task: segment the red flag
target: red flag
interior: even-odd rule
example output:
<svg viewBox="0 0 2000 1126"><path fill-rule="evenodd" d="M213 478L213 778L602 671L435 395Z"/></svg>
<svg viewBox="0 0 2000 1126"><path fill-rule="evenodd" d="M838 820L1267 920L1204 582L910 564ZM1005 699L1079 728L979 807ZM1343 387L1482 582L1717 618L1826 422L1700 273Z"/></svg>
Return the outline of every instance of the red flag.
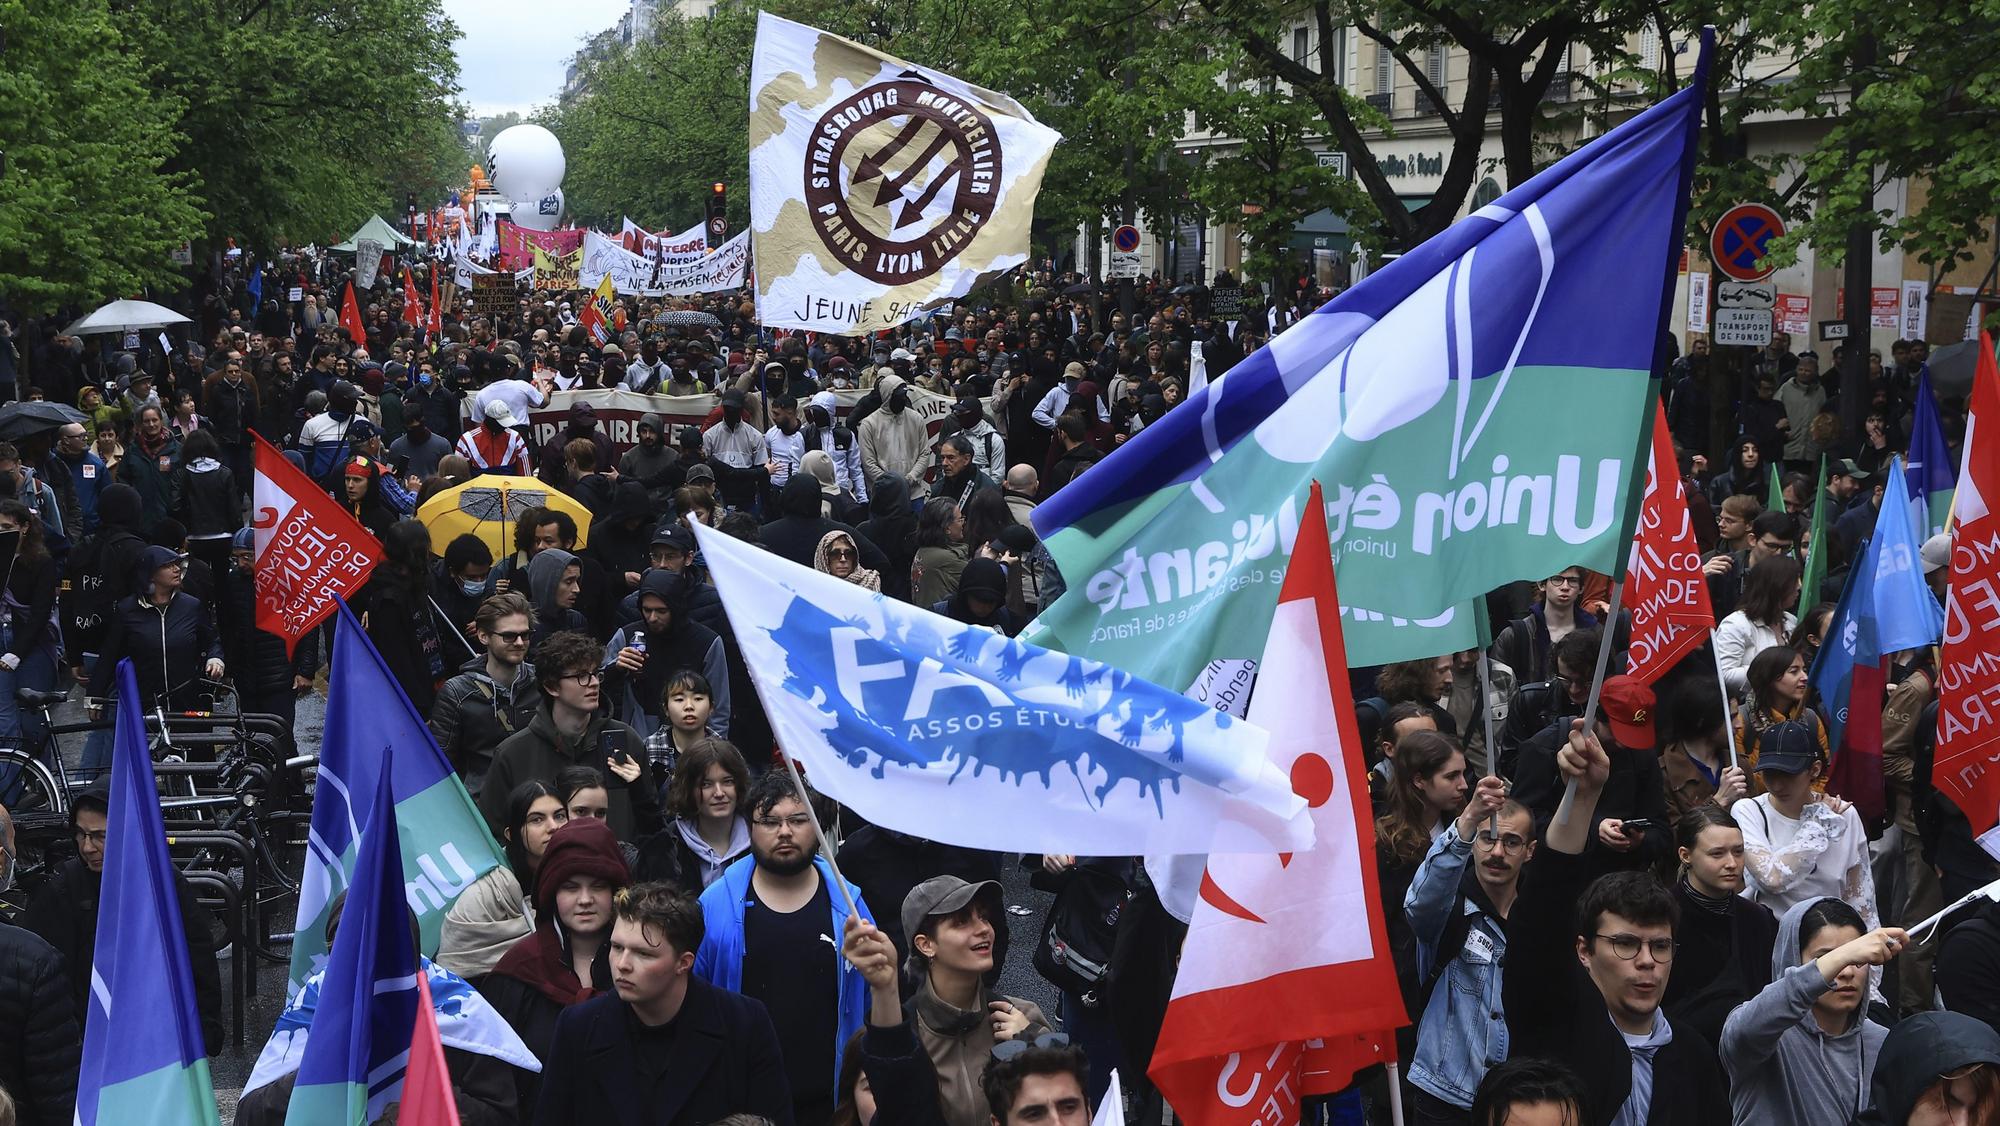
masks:
<svg viewBox="0 0 2000 1126"><path fill-rule="evenodd" d="M1274 615L1249 710L1249 720L1271 732L1270 754L1312 809L1317 841L1307 853L1210 856L1148 1075L1189 1126L1240 1126L1251 1119L1298 1122L1301 1095L1337 1092L1361 1067L1395 1058L1394 1029L1408 1023L1391 958L1378 894L1373 831L1355 709L1349 686L1323 499L1314 483Z"/></svg>
<svg viewBox="0 0 2000 1126"><path fill-rule="evenodd" d="M419 969L418 978L418 1003L406 1073L397 1114L397 1121L408 1126L457 1126L460 1122L445 1061L426 974Z"/></svg>
<svg viewBox="0 0 2000 1126"><path fill-rule="evenodd" d="M404 271L405 275L405 295L403 317L404 324L413 328L423 323L423 315L422 304L412 271L406 266Z"/></svg>
<svg viewBox="0 0 2000 1126"><path fill-rule="evenodd" d="M434 350L442 331L442 316L439 297L439 279L440 267L434 262L430 270L430 308L426 328L427 334Z"/></svg>
<svg viewBox="0 0 2000 1126"><path fill-rule="evenodd" d="M345 293L339 319L341 324L356 347L365 347L366 337L354 285L350 280Z"/></svg>
<svg viewBox="0 0 2000 1126"><path fill-rule="evenodd" d="M2000 555L1995 546L2000 538L2000 483L2000 373L1990 335L1981 330L1952 521L1951 577L1943 631L1933 783L1963 811L1981 845L2000 858L2000 770L1995 770L1995 743L2000 741L2000 718L1994 702L2000 693ZM1855 687L1859 691L1862 669L1855 669Z"/></svg>
<svg viewBox="0 0 2000 1126"><path fill-rule="evenodd" d="M1708 638L1715 621L1663 406L1657 407L1649 466L1623 603L1632 612L1628 673L1650 685Z"/></svg>
<svg viewBox="0 0 2000 1126"><path fill-rule="evenodd" d="M253 517L258 628L286 639L288 654L298 641L334 610L336 596L351 597L366 580L381 556L380 544L348 512L261 436L256 436Z"/></svg>

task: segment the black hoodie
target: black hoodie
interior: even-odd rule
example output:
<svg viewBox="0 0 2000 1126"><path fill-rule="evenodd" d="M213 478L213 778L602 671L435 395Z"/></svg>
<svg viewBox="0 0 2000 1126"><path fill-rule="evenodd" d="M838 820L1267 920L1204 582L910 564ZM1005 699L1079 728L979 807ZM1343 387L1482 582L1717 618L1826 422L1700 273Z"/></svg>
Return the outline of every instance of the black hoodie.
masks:
<svg viewBox="0 0 2000 1126"><path fill-rule="evenodd" d="M856 530L885 554L889 565L881 569L883 594L905 601L910 598L909 575L916 548L917 521L911 507L907 482L899 475L886 472L870 483L869 518Z"/></svg>
<svg viewBox="0 0 2000 1126"><path fill-rule="evenodd" d="M728 738L731 694L724 646L718 634L694 619L689 609L689 582L683 575L656 569L645 573L636 596L640 602L652 595L664 601L672 614L667 630L658 633L648 630L643 616L624 625L618 635L614 636L605 656L614 660L618 650L630 645L635 634L645 633L646 657L643 670L634 676L607 662L607 672L635 697L627 705L635 705L651 719L662 718L665 688L675 673L686 668L701 672L710 683L714 711L709 728L720 737ZM653 724L633 724L634 728L649 729Z"/></svg>
<svg viewBox="0 0 2000 1126"><path fill-rule="evenodd" d="M645 486L634 480L620 480L613 492L608 508L592 522L586 551L609 573L613 588L622 594L629 589L624 578L626 573L644 573L649 565L649 549L654 528L653 505Z"/></svg>
<svg viewBox="0 0 2000 1126"><path fill-rule="evenodd" d="M779 518L764 526L758 537L759 545L773 553L807 567L811 567L819 543L829 532L842 531L854 536L860 553L862 567L885 572L890 560L872 540L848 525L821 516L822 497L817 479L807 473L794 474L781 489L778 502Z"/></svg>

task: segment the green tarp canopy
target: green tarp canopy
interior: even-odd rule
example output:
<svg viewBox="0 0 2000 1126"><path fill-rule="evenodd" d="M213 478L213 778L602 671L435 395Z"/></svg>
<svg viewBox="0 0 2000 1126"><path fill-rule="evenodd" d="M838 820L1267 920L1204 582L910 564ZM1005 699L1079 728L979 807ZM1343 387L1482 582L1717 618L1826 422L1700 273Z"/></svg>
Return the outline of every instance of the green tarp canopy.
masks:
<svg viewBox="0 0 2000 1126"><path fill-rule="evenodd" d="M352 253L356 251L358 242L363 239L372 239L380 243L387 249L413 245L413 240L400 233L378 215L372 215L370 219L347 240L330 248L334 252Z"/></svg>

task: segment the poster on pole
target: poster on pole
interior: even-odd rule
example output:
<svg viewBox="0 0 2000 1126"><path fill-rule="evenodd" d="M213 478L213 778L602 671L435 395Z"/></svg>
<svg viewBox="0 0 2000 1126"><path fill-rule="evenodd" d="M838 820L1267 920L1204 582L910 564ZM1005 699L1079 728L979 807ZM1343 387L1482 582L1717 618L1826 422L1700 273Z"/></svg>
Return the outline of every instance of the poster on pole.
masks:
<svg viewBox="0 0 2000 1126"><path fill-rule="evenodd" d="M1689 332L1704 334L1710 330L1710 276L1705 272L1697 272L1689 275L1688 284L1687 327Z"/></svg>
<svg viewBox="0 0 2000 1126"><path fill-rule="evenodd" d="M1900 336L1912 340L1923 339L1927 326L1929 286L1923 279L1905 280L1902 284L1901 317Z"/></svg>
<svg viewBox="0 0 2000 1126"><path fill-rule="evenodd" d="M356 241L356 285L359 289L366 290L374 286L385 250L384 244L374 239L364 238Z"/></svg>

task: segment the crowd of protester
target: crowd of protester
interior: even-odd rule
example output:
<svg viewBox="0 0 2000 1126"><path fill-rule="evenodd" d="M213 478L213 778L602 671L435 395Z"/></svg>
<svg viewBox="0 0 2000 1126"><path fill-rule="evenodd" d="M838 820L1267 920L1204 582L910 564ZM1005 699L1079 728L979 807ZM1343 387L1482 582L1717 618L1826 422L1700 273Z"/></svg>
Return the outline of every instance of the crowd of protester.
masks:
<svg viewBox="0 0 2000 1126"><path fill-rule="evenodd" d="M532 293L499 313L456 300L435 337L404 319L400 285L363 294L361 341L338 321L338 292L268 266L258 303L239 276L202 306L198 335L164 356L146 343L96 352L36 321L11 330L8 369L23 396L74 402L87 418L0 449L0 531L20 529L0 656L0 740L39 746L43 734L15 695L77 682L100 709L128 655L147 701L188 707L229 680L243 710L291 716L322 674L319 641L292 649L257 627L247 503L255 433L279 448L380 542L382 562L354 605L506 855L452 904L431 972L473 988L543 1065L532 1071L458 1048L446 1052L462 1121L1082 1126L1117 1067L1137 1119L1158 1123L1163 1104L1144 1078L1182 935L1135 857L999 856L871 826L792 782L690 527L702 524L848 582L1013 636L1066 586L1029 522L1036 506L1265 340L1260 319L1215 317L1207 291L1140 285L1134 311L1040 275L878 338L780 336L758 329L746 296L619 301L609 343L595 345L578 317L583 295ZM1414 1123L2000 1123L2000 907L1968 911L1921 944L1899 927L1999 874L1928 778L1936 668L1928 651L1897 654L1883 727L1890 814L1873 824L1828 784L1827 708L1805 676L1909 426L1922 350L1903 346L1872 381L1866 440L1844 448L1817 358L1778 341L1757 357L1727 409L1739 433L1714 464L1703 454L1717 405L1705 346L1679 360L1665 389L1717 620L1715 642L1650 686L1622 673L1628 620L1610 614L1608 579L1575 568L1490 594L1492 649L1354 671L1384 915L1410 1024L1398 1034L1404 1107ZM75 859L0 936L0 1018L20 1031L0 1062L20 1122L68 1121L105 842L102 786L74 804ZM538 479L551 501L521 515L496 551L478 533L436 538L415 513L428 498L483 474ZM1054 1012L995 990L1007 945L1003 866L1019 863L1055 898L1034 962L1061 1001ZM558 391L601 388L715 399L700 426L642 416L625 446L574 398L551 437L530 424ZM1804 529L1820 455L1830 456L1827 586L1800 591ZM200 909L182 889L205 1032L215 1046L219 985ZM1384 1113L1388 1082L1378 1068L1307 1114ZM237 1122L282 1121L286 1084L246 1096ZM1581 716L1603 645L1613 651L1595 715ZM1785 509L1765 511L1772 464L1781 465ZM1947 542L1921 553L1940 593ZM104 769L110 740L93 736L81 766ZM950 404L927 424L912 388ZM1963 407L1941 405L1955 443Z"/></svg>

